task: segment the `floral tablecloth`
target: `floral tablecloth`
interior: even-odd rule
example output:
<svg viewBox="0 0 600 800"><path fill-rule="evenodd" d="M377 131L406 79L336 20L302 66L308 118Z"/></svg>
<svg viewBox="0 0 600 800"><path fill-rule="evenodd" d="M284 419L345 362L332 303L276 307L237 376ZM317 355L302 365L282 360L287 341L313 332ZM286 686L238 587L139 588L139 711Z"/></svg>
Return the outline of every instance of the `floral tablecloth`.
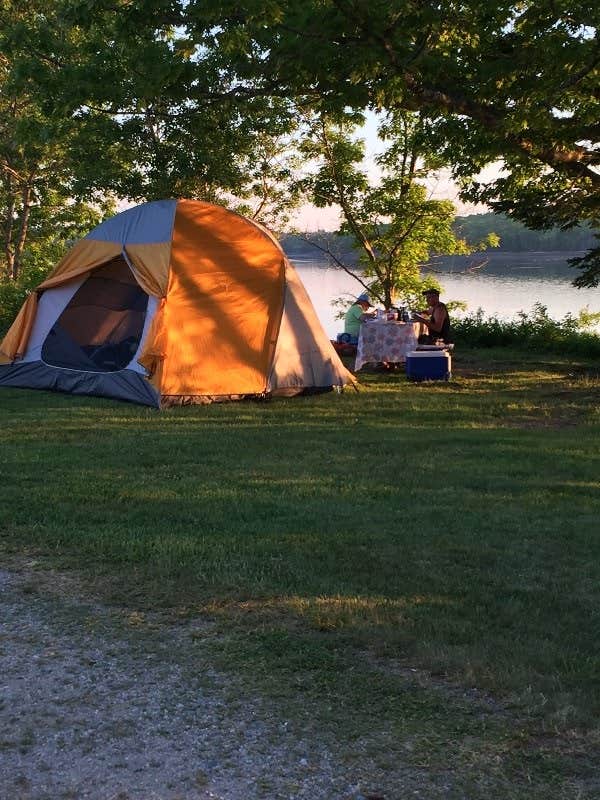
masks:
<svg viewBox="0 0 600 800"><path fill-rule="evenodd" d="M382 362L395 363L405 362L407 353L416 349L418 335L420 328L420 323L408 323L373 320L361 324L358 340L355 370L359 370L365 363L378 363Z"/></svg>

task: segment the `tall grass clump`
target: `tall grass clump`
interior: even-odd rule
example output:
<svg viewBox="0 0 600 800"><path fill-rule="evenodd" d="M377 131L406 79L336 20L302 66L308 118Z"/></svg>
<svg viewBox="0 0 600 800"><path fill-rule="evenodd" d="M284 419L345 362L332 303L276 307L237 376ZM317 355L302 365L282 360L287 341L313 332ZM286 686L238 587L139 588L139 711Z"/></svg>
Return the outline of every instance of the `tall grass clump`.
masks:
<svg viewBox="0 0 600 800"><path fill-rule="evenodd" d="M495 316L485 317L481 308L474 314L453 321L453 329L456 343L480 347L504 347L532 349L549 352L572 353L582 356L595 357L600 356L600 335L588 329L600 321L600 314L581 311L577 317L569 313L561 320L554 320L548 314L547 307L537 302L530 313L521 311L511 320L502 320Z"/></svg>

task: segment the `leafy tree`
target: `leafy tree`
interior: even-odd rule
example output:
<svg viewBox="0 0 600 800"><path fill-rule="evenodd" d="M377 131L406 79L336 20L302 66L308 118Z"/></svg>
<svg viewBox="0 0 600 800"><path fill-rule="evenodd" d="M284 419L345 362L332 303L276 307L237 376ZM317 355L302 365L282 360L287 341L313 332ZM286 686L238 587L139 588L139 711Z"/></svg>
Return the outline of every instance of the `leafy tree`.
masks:
<svg viewBox="0 0 600 800"><path fill-rule="evenodd" d="M264 192L274 193L274 177L282 178L282 167L275 164L276 143L294 127L293 116L280 113L286 101L252 92L242 99L237 78L235 93L216 56L187 34L184 1L140 0L90 3L85 0L34 0L26 4L12 0L0 0L0 207L5 273L15 280L20 272L28 238L35 228L39 243L44 227L30 225L33 215L60 211L61 219L84 210L88 217L94 208L104 214L104 198L119 197L139 201L168 197L198 197L230 205L232 195L253 200L258 187L263 194L252 211L259 217L274 209Z"/></svg>
<svg viewBox="0 0 600 800"><path fill-rule="evenodd" d="M52 104L45 79L33 75L22 55L26 50L24 40L33 45L27 32L35 27L46 12L47 4L35 2L26 5L5 1L0 4L0 118L0 218L2 245L0 260L0 278L16 283L9 296L19 298L33 282L37 282L60 256L69 240L78 238L114 207L112 198L89 192L86 200L77 196L76 179L79 160L72 146L78 132L78 122L65 116L63 109ZM46 58L46 73L58 69Z"/></svg>
<svg viewBox="0 0 600 800"><path fill-rule="evenodd" d="M300 160L294 139L287 136L263 135L257 136L253 150L245 160L246 183L238 191L237 196L229 199L228 204L236 211L259 222L280 235L289 227L292 213L300 204L300 189L297 183Z"/></svg>
<svg viewBox="0 0 600 800"><path fill-rule="evenodd" d="M359 269L352 268L330 252L337 264L354 277L388 308L400 301L414 305L425 285L420 276L420 266L428 262L432 254L461 254L472 252L466 242L456 237L452 229L456 210L450 200L432 200L422 182L441 162L427 147L427 127L431 122L421 114L400 111L386 117L379 128L379 134L388 147L375 159L382 175L374 181L364 170L364 142L354 137L356 116L335 123L323 114L312 120L302 150L308 158L317 162L316 171L302 183L316 206L340 205L343 221L338 232L341 236L350 235L358 252ZM491 234L484 244L491 246L498 242ZM429 278L426 285L436 285Z"/></svg>
<svg viewBox="0 0 600 800"><path fill-rule="evenodd" d="M533 227L569 227L581 221L598 228L598 69L600 49L597 31L599 6L590 0L546 0L438 2L433 0L153 0L29 0L0 0L0 49L11 98L30 92L42 116L32 123L26 142L64 142L63 158L71 158L71 196L90 199L94 192L107 192L137 200L168 196L208 197L225 203L230 195L244 195L254 179L247 169L259 137L293 132L297 108L311 107L315 112L338 113L346 109L422 110L436 122L428 127L431 146L451 162L465 198L484 201ZM600 278L600 249L587 256L580 279L593 283ZM481 168L502 159L506 172L487 185L476 180Z"/></svg>
<svg viewBox="0 0 600 800"><path fill-rule="evenodd" d="M447 157L467 199L481 201L533 227L549 228L557 225L565 229L586 221L595 229L599 226L600 153L598 149L598 118L600 46L598 28L600 6L591 0L546 0L439 2L431 0L234 0L217 0L209 4L191 2L187 14L196 30L212 31L212 40L230 71L266 90L272 87L320 110L376 108L422 110L437 117L437 125L430 128L431 140ZM577 282L592 284L600 281L600 251L597 247L578 265L584 269ZM476 180L482 168L501 159L505 172L487 184Z"/></svg>

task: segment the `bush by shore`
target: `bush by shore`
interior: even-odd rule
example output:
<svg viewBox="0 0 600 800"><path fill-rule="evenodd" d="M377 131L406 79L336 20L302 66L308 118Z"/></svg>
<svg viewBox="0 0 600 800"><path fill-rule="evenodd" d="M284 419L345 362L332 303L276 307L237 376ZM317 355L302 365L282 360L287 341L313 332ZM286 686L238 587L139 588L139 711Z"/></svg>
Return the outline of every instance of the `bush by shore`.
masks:
<svg viewBox="0 0 600 800"><path fill-rule="evenodd" d="M502 320L495 316L485 317L481 308L474 314L456 319L453 324L455 342L478 347L506 347L544 352L554 352L591 357L600 356L600 336L589 328L598 322L599 315L581 313L578 317L567 315L561 320L555 320L549 317L546 306L537 303L531 313L521 312L512 320Z"/></svg>

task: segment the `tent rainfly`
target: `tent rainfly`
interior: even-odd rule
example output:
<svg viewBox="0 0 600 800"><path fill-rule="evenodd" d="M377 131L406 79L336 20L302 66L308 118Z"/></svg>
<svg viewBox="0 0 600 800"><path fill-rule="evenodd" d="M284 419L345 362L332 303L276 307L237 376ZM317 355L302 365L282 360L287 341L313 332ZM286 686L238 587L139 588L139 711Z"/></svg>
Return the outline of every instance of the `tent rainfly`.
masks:
<svg viewBox="0 0 600 800"><path fill-rule="evenodd" d="M329 390L354 382L353 376L346 370L322 328L301 281L275 238L264 227L224 208L203 202L188 200L165 200L135 206L100 224L68 252L50 276L28 298L0 346L0 386L43 389L113 398L157 407Z"/></svg>

